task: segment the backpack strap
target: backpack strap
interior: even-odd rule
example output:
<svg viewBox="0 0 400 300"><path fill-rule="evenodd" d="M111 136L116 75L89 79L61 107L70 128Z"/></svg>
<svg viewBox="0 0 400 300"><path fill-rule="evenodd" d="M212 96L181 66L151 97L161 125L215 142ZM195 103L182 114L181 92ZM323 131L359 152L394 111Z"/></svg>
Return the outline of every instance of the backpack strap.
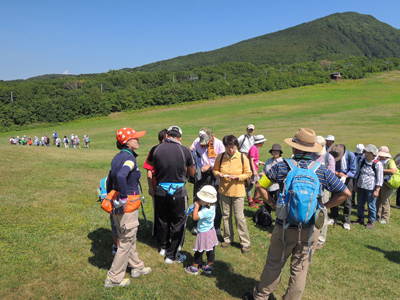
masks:
<svg viewBox="0 0 400 300"><path fill-rule="evenodd" d="M329 163L329 154L330 156L329 152L326 152L325 157L325 166L328 167Z"/></svg>
<svg viewBox="0 0 400 300"><path fill-rule="evenodd" d="M239 146L238 150L240 151L240 150L244 143L247 137L247 133L246 136L245 134L242 142Z"/></svg>

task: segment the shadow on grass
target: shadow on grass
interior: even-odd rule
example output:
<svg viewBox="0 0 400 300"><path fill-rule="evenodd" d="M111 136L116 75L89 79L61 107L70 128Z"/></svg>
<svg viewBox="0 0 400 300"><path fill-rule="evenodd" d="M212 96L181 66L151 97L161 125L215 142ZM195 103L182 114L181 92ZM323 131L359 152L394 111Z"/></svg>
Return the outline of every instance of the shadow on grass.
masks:
<svg viewBox="0 0 400 300"><path fill-rule="evenodd" d="M94 255L88 258L89 263L99 268L104 269L109 269L111 265L113 260L113 256L111 255L112 239L111 229L99 228L93 231L88 234L88 238L92 241L91 249L90 250Z"/></svg>
<svg viewBox="0 0 400 300"><path fill-rule="evenodd" d="M226 292L232 296L241 299L246 292L252 292L254 286L258 283L255 279L246 277L240 274L235 273L233 267L229 263L222 261L218 260L213 263L213 274L212 276L216 278L216 287Z"/></svg>
<svg viewBox="0 0 400 300"><path fill-rule="evenodd" d="M400 251L386 251L380 248L372 246L366 245L366 247L372 250L380 252L384 254L386 259L387 259L392 262L399 264L400 264Z"/></svg>

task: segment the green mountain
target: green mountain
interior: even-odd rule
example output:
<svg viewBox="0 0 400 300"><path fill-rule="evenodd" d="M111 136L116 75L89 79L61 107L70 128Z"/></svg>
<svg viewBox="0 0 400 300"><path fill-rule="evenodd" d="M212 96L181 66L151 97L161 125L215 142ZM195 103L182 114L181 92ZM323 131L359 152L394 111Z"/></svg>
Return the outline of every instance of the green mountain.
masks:
<svg viewBox="0 0 400 300"><path fill-rule="evenodd" d="M333 14L319 19L280 31L243 41L217 50L206 52L201 52L149 64L132 69L123 69L131 71L176 71L185 70L197 66L219 65L225 62L249 62L256 65L269 64L273 65L281 63L286 64L324 60L335 60L347 58L351 56L364 56L371 59L373 58L400 57L400 30L379 21L372 16L351 12Z"/></svg>

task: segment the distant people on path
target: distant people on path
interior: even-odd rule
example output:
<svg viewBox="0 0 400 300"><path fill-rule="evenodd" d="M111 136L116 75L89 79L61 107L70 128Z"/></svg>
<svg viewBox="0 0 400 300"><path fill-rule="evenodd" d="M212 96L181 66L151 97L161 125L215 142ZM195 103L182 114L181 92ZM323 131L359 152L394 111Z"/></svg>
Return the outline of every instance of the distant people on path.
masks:
<svg viewBox="0 0 400 300"><path fill-rule="evenodd" d="M387 185L387 180L388 182L392 175L396 174L397 170L395 160L391 159L391 155L389 151L389 148L385 146L381 146L378 150L377 154L379 159L383 166L384 183L381 188L378 196L376 204L377 208L377 218L379 223L383 224L387 224L390 219L390 207L391 207L390 203L391 197L393 193L393 189Z"/></svg>
<svg viewBox="0 0 400 300"><path fill-rule="evenodd" d="M84 148L89 148L89 144L91 141L91 140L88 135L84 135Z"/></svg>
<svg viewBox="0 0 400 300"><path fill-rule="evenodd" d="M181 145L182 131L178 126L171 126L168 129L166 138L164 142L152 148L146 162L154 167L157 184L154 193L154 199L156 215L156 232L157 242L160 249L160 255L166 256L165 263L170 264L174 263L175 261L182 262L187 258L179 252L184 240L184 234L187 217L185 211L187 204L187 191L185 186L186 176L193 176L195 172L193 164L193 159L189 149Z"/></svg>
<svg viewBox="0 0 400 300"><path fill-rule="evenodd" d="M225 151L225 148L221 140L220 140L213 135L210 127L204 127L199 130L198 137L193 142L190 148L193 154L201 162L201 179L194 183L193 192L193 202L199 201L198 200L197 194L203 186L210 185L218 190L219 186L219 179L212 173L217 156ZM218 200L216 206L216 216L214 220L214 226L218 235L222 234L220 229L222 217L221 207ZM193 227L191 231L192 234L197 234L197 221L193 219ZM219 200L219 196L217 193L217 197Z"/></svg>
<svg viewBox="0 0 400 300"><path fill-rule="evenodd" d="M72 133L71 135L70 140L70 146L68 147L72 148L76 148L75 143L74 139L75 141L75 137Z"/></svg>
<svg viewBox="0 0 400 300"><path fill-rule="evenodd" d="M238 141L239 145L238 148L239 152L241 152L245 154L247 156L249 151L252 145L253 147L255 140L254 134L253 136L255 129L255 127L253 124L249 124L246 129L247 133L244 135L239 136Z"/></svg>
<svg viewBox="0 0 400 300"><path fill-rule="evenodd" d="M375 225L376 217L376 201L383 183L383 164L378 160L377 155L378 150L374 144L370 144L365 147L364 154L364 159L361 161L359 169L356 176L356 185L355 190L357 193L357 200L358 208L357 212L358 218L354 224L364 225L364 208L366 202L368 205L368 220L366 228L373 229Z"/></svg>
<svg viewBox="0 0 400 300"><path fill-rule="evenodd" d="M357 165L356 158L353 152L346 149L345 145L341 144L333 144L327 151L334 157L336 162L335 167L335 174L346 186L351 192L354 189L353 184L353 179L357 172ZM350 218L352 209L351 202L351 196L343 202L344 207L343 214L343 227L346 231L351 229L350 222ZM332 225L337 223L338 216L339 212L339 206L331 208L331 218L328 223L328 224Z"/></svg>
<svg viewBox="0 0 400 300"><path fill-rule="evenodd" d="M145 135L145 131L136 131L131 128L122 128L117 131L116 137L117 141L117 148L121 150L113 159L111 163L111 168L107 180L107 190L108 194L111 190L115 190L120 193L118 199L114 203L114 208L113 217L120 240L117 252L114 257L111 267L104 282L104 287L122 287L130 284L130 280L124 277L128 266L132 268L130 276L134 278L151 273L151 268L147 267L139 258L136 248L136 236L139 224L139 210L137 209L131 212L126 212L128 199L132 196L138 196L140 192L138 183L141 175L136 159L137 155L134 151L139 148L139 138Z"/></svg>
<svg viewBox="0 0 400 300"><path fill-rule="evenodd" d="M216 177L220 179L219 192L221 203L223 223L224 223L224 232L223 236L224 240L220 247L228 248L234 240L234 233L233 229L232 212L235 216L236 227L239 237L241 246L241 250L243 254L250 252L250 237L244 214L244 199L246 195L244 180L251 178L251 171L248 159L245 154L238 151L239 143L236 137L232 135L228 135L223 138L223 144L225 147L225 152L218 155L215 163L213 172Z"/></svg>
<svg viewBox="0 0 400 300"><path fill-rule="evenodd" d="M66 148L68 148L69 142L69 140L65 134L64 136L64 140L63 138L64 146Z"/></svg>
<svg viewBox="0 0 400 300"><path fill-rule="evenodd" d="M257 204L263 203L263 201L259 199L258 191L256 189L252 198L253 187L255 182L257 182L259 178L258 174L259 164L264 165L264 162L259 160L259 148L261 148L267 140L263 135L256 135L254 141L254 145L250 147L249 151L247 156L249 160L251 171L252 171L251 182L247 188L246 187L247 199L250 207L258 208Z"/></svg>
<svg viewBox="0 0 400 300"><path fill-rule="evenodd" d="M57 142L58 135L56 131L53 131L53 144L56 145L56 140Z"/></svg>
<svg viewBox="0 0 400 300"><path fill-rule="evenodd" d="M317 136L316 143L322 146L322 150L312 153L311 156L314 160L322 164L326 167L332 172L335 173L335 167L336 163L334 157L330 153L326 151L326 142L323 136ZM328 225L328 218L326 217L323 227L320 229L320 233L316 247L316 250L321 250L326 242L327 237ZM330 196L330 192L324 188L322 191L322 197L321 201L323 205L324 204L329 201Z"/></svg>
<svg viewBox="0 0 400 300"><path fill-rule="evenodd" d="M62 146L61 145L61 140L58 136L55 143L55 145L58 147Z"/></svg>
<svg viewBox="0 0 400 300"><path fill-rule="evenodd" d="M203 272L208 275L212 274L211 266L215 260L215 248L218 244L218 240L214 224L214 220L216 213L217 191L212 185L204 185L197 193L198 201L194 201L195 207L193 213L193 219L198 221L197 228L198 231L195 244L193 250L195 251L194 256L194 260L192 264L185 268L186 272L192 275L198 275L198 270L200 265ZM204 265L202 258L205 251L207 258L207 263Z"/></svg>
<svg viewBox="0 0 400 300"><path fill-rule="evenodd" d="M268 299L269 295L273 292L280 282L282 270L288 258L291 256L290 273L290 277L287 290L282 299L301 299L305 286L311 252L307 250L314 250L319 236L319 230L313 225L313 221L300 227L290 224L287 229L283 229L283 220L277 218L275 226L272 234L266 262L259 283L254 287L253 294L254 299ZM310 153L322 151L322 146L316 143L316 136L313 130L305 128L301 128L293 138L289 138L284 140L288 145L292 147L293 159L298 163L300 168L305 168L314 162ZM351 195L350 191L346 187L335 175L332 171L328 170L324 165L320 165L315 172L323 189L332 192L332 197L325 205L327 209L338 205ZM277 203L268 194L267 189L275 183L283 184L290 170L290 166L286 160L283 161L273 166L260 180L256 186L264 200L275 209Z"/></svg>

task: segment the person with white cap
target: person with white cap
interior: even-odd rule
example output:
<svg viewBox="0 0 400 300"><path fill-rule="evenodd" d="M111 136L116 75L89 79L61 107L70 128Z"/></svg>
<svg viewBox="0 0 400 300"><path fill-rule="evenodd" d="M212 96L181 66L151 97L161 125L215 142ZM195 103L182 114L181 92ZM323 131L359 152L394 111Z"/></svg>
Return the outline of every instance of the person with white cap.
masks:
<svg viewBox="0 0 400 300"><path fill-rule="evenodd" d="M255 128L256 127L252 124L249 124L246 129L247 133L244 135L239 136L238 140L239 144L238 150L243 153L247 156L250 149L254 144L255 140L254 134Z"/></svg>
<svg viewBox="0 0 400 300"><path fill-rule="evenodd" d="M366 225L366 229L374 229L376 218L376 201L383 183L383 165L377 158L377 154L378 150L376 146L371 143L364 148L364 159L360 162L360 167L357 172L355 190L357 193L357 202L358 208L357 210L358 220L353 224L364 225L364 209L365 203L368 203L368 221Z"/></svg>
<svg viewBox="0 0 400 300"><path fill-rule="evenodd" d="M193 202L198 201L197 194L202 187L206 185L213 185L218 191L219 182L212 172L217 156L225 151L225 147L220 139L216 138L209 127L202 127L198 133L199 137L194 140L190 148L194 156L200 157L201 173L201 179L195 182L194 181L193 194ZM217 234L221 236L221 225L222 215L221 208L217 200L216 212L216 216L214 220L214 224ZM197 221L193 220L193 227L191 231L192 234L197 234Z"/></svg>
<svg viewBox="0 0 400 300"><path fill-rule="evenodd" d="M263 146L265 141L267 141L267 139L263 136L265 135L256 135L254 144L249 150L248 154L248 158L250 163L251 170L252 172L251 183L246 189L248 202L250 207L254 207L257 208L256 202L257 203L263 203L263 201L259 199L259 195L257 190L255 190L253 198L251 197L254 184L254 182L258 181L258 169L260 164L262 165L265 163L259 160L259 148Z"/></svg>
<svg viewBox="0 0 400 300"><path fill-rule="evenodd" d="M326 143L326 150L328 150L331 145L334 144L335 140L335 137L332 135L327 135L325 139Z"/></svg>
<svg viewBox="0 0 400 300"><path fill-rule="evenodd" d="M327 152L325 147L326 143L325 138L321 136L317 136L316 143L322 146L322 150L317 152L312 153L311 156L314 160L324 165L330 170L334 173L335 171L335 160L333 156L328 152ZM320 250L323 248L327 238L328 221L326 217L323 227L320 230L320 235L318 239L318 242L316 246L316 250ZM328 190L323 190L321 203L324 204L329 200L330 194Z"/></svg>
<svg viewBox="0 0 400 300"><path fill-rule="evenodd" d="M397 173L397 169L395 161L390 157L392 157L389 151L389 148L385 146L381 146L378 150L377 154L381 163L383 164L384 182L386 183L382 185L379 193L376 204L377 208L377 218L379 223L384 224L388 224L390 217L390 206L391 208L390 202L393 191L393 189L387 185L387 181L391 178L391 176Z"/></svg>
<svg viewBox="0 0 400 300"><path fill-rule="evenodd" d="M360 163L364 156L363 157L363 152L365 148L366 147L362 144L357 144L356 149L354 153L355 157L356 157L357 169L358 170L360 166ZM352 193L352 207L356 207L356 194L353 188ZM355 186L355 178L353 178L353 186Z"/></svg>
<svg viewBox="0 0 400 300"><path fill-rule="evenodd" d="M193 219L198 221L197 228L198 228L198 232L193 250L195 251L193 263L184 270L191 275L197 275L200 264L201 268L205 274L210 275L211 273L211 266L215 260L215 246L218 245L218 241L216 231L214 225L214 220L216 213L217 191L212 185L204 185L197 193L197 197L199 200L194 203L195 207L193 213ZM206 252L207 258L207 264L202 263L203 252Z"/></svg>
<svg viewBox="0 0 400 300"><path fill-rule="evenodd" d="M154 167L155 176L157 185L154 190L154 198L156 225L155 232L158 245L160 249L160 255L165 255L165 263L170 264L177 262L182 263L187 257L179 252L184 240L184 234L187 217L184 210L187 206L187 191L185 185L187 176L193 176L195 172L192 156L189 149L185 147L181 144L182 134L182 129L177 126L169 126L166 137L163 143L157 145L152 148L147 158L147 163Z"/></svg>
<svg viewBox="0 0 400 300"><path fill-rule="evenodd" d="M268 299L270 295L278 285L281 279L281 272L287 260L291 255L290 272L290 277L287 290L282 299L300 299L305 288L310 256L315 248L319 234L319 230L315 228L312 221L299 227L300 226L290 224L283 229L284 220L277 218L272 234L266 262L260 280L259 284L254 287L253 295L246 294L247 299ZM327 167L321 164L316 165L310 154L314 152L318 152L322 151L322 146L316 143L316 134L312 129L304 128L300 128L293 138L288 138L283 141L292 147L293 157L299 168L309 168L310 164L318 166L315 172L322 188L332 192L332 197L325 204L326 209L338 205L351 195L350 191L346 187ZM291 169L288 160L285 160L273 166L259 181L256 186L265 202L275 208L277 204L268 194L267 189L275 183L283 185ZM308 250L309 241L312 247ZM285 234L283 243L282 240L283 233Z"/></svg>

